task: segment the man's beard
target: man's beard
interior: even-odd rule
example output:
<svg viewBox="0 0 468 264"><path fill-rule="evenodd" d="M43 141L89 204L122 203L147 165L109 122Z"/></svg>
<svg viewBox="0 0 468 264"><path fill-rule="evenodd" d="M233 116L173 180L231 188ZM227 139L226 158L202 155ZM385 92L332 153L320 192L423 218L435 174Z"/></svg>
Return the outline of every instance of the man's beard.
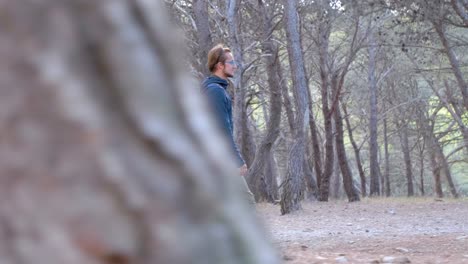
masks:
<svg viewBox="0 0 468 264"><path fill-rule="evenodd" d="M224 72L224 73L226 77L230 78L234 77L234 75L225 71Z"/></svg>

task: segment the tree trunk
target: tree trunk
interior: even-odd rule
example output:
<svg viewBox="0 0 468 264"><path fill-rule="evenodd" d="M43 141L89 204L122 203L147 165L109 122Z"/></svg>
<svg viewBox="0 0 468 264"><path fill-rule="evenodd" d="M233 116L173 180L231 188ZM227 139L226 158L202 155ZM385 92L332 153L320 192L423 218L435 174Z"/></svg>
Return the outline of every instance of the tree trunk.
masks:
<svg viewBox="0 0 468 264"><path fill-rule="evenodd" d="M319 24L319 61L321 82L322 112L324 120L325 146L325 161L323 173L320 177L320 181L319 186L320 186L319 201L328 201L330 180L333 170L334 156L333 141L332 116L330 112L328 101L329 94L328 90L330 86L328 64L328 53L329 39L331 28L331 26L327 18Z"/></svg>
<svg viewBox="0 0 468 264"><path fill-rule="evenodd" d="M300 39L299 22L299 18L297 12L296 1L284 1L285 8L287 43L289 62L291 70L296 107L295 129L296 133L294 142L289 153L287 169L287 173L283 190L281 202L281 212L283 215L300 209L300 201L303 195L302 191L304 179L304 173L303 169L305 152L306 138L306 121L309 117L308 108L307 84L305 76L304 62L303 57Z"/></svg>
<svg viewBox="0 0 468 264"><path fill-rule="evenodd" d="M405 123L400 126L400 140L404 157L406 173L407 189L407 197L414 196L413 178L412 169L412 165L410 152L408 136L408 128L406 123Z"/></svg>
<svg viewBox="0 0 468 264"><path fill-rule="evenodd" d="M431 165L433 177L434 179L434 191L437 197L439 198L443 198L443 194L441 181L440 172L440 167L437 160L437 155L436 153L431 151L430 154Z"/></svg>
<svg viewBox="0 0 468 264"><path fill-rule="evenodd" d="M385 165L385 173L384 177L385 181L385 193L386 197L390 197L391 193L390 180L390 163L389 159L388 142L388 135L387 122L387 118L384 118L383 123L384 121L384 145Z"/></svg>
<svg viewBox="0 0 468 264"><path fill-rule="evenodd" d="M291 99L289 95L289 87L288 87L286 79L285 78L284 79L280 60L276 65L276 71L280 80L281 85L281 89L283 101L289 127L292 135L296 134L295 133L294 128L294 122L295 118L294 113L293 106L291 102Z"/></svg>
<svg viewBox="0 0 468 264"><path fill-rule="evenodd" d="M230 47L233 52L234 58L238 65L238 69L233 79L234 101L233 113L234 131L235 139L240 149L242 156L249 167L252 165L256 150L255 144L249 124L248 120L247 109L245 101L246 97L246 91L244 88L243 74L244 68L241 41L238 34L239 29L238 14L241 0L226 0L226 14L229 36L229 43Z"/></svg>
<svg viewBox="0 0 468 264"><path fill-rule="evenodd" d="M268 162L270 161L272 156L271 153L272 147L278 136L280 127L282 106L281 101L281 91L280 82L276 70L276 64L279 63L278 56L278 52L272 41L269 33L272 29L271 20L268 15L266 9L262 0L259 0L259 8L261 13L263 29L263 37L265 40L262 46L263 54L267 54L270 56L264 56L267 70L268 84L270 88L269 99L269 107L270 117L267 121L266 135L258 148L255 158L248 175L249 181L257 201L268 200L266 201L274 202L273 195L268 191L273 188L267 184L277 180L271 176L274 175L264 173Z"/></svg>
<svg viewBox="0 0 468 264"><path fill-rule="evenodd" d="M317 196L320 189L320 187L321 177L323 173L322 166L322 154L321 154L319 138L317 126L314 115L312 104L312 97L310 92L309 89L307 89L309 101L309 110L310 116L309 121L310 131L312 143L313 155L311 156L313 160L313 168L315 169L316 181L318 190L317 191Z"/></svg>
<svg viewBox="0 0 468 264"><path fill-rule="evenodd" d="M370 111L369 126L370 140L369 138L370 174L370 196L376 196L380 195L379 169L378 156L378 145L377 140L378 132L377 125L378 119L377 117L378 113L377 106L377 84L375 76L376 52L376 48L372 30L368 35L369 45L368 51L369 53L369 69L368 73L369 89Z"/></svg>
<svg viewBox="0 0 468 264"><path fill-rule="evenodd" d="M340 194L342 183L342 179L340 170L340 166L338 158L338 156L336 148L335 147L334 156L333 172L330 181L330 196L334 199L340 199Z"/></svg>
<svg viewBox="0 0 468 264"><path fill-rule="evenodd" d="M433 133L433 126L429 123L431 122L429 118L424 118L426 119L422 120L423 124L422 125L424 133L424 138L426 142L427 147L430 159L430 163L434 181L434 192L438 198L442 198L443 194L441 182L440 171L441 169L438 160L436 146L437 145L435 137Z"/></svg>
<svg viewBox="0 0 468 264"><path fill-rule="evenodd" d="M419 148L419 168L420 172L419 177L420 190L421 196L425 196L424 178L425 166L424 162L425 146L425 140L423 140L419 139L419 143L418 143L420 147ZM420 126L419 129L423 129L424 128ZM421 145L422 143L422 147Z"/></svg>
<svg viewBox="0 0 468 264"><path fill-rule="evenodd" d="M342 118L340 108L336 106L334 113L335 129L336 133L335 137L336 143L336 149L340 167L343 178L343 185L349 202L359 201L360 199L357 191L354 186L352 174L347 160L344 142L344 134Z"/></svg>
<svg viewBox="0 0 468 264"><path fill-rule="evenodd" d="M304 174L305 180L307 187L307 194L309 195L306 197L310 200L316 200L317 196L317 192L318 190L316 181L314 177L312 168L310 162L306 159L304 159Z"/></svg>
<svg viewBox="0 0 468 264"><path fill-rule="evenodd" d="M421 196L425 196L424 178L424 159L425 158L421 157L420 162L420 188Z"/></svg>
<svg viewBox="0 0 468 264"><path fill-rule="evenodd" d="M356 163L358 170L360 178L361 188L361 193L363 197L367 197L366 184L366 179L360 156L360 149L354 139L353 134L353 130L350 124L349 117L346 106L343 103L342 106L345 115L344 120L345 118L346 126L348 131L349 139L353 147L354 153L355 153Z"/></svg>
<svg viewBox="0 0 468 264"><path fill-rule="evenodd" d="M197 50L199 59L199 72L206 76L210 74L208 67L206 65L207 59L207 55L209 51L213 46L210 28L208 10L208 2L203 0L193 0L193 4L194 20L197 27L196 29L196 33L198 41L198 46Z"/></svg>
<svg viewBox="0 0 468 264"><path fill-rule="evenodd" d="M194 264L279 263L256 222L254 214L242 200L234 166L229 160L227 145L209 120L197 89L187 84L188 76L179 66L180 42L172 33L161 1L11 1L1 1L0 7L9 26L0 26L0 73L0 96L2 139L0 143L0 162L1 230L0 243L8 252L2 255L2 263L46 263L50 264L115 263L189 263ZM200 127L194 120L207 125Z"/></svg>
<svg viewBox="0 0 468 264"><path fill-rule="evenodd" d="M267 177L266 178L267 182L267 186L270 188L268 193L270 194L269 199L270 202L277 202L279 199L279 191L278 180L279 174L276 161L275 160L272 150L269 154L268 161L265 170L265 175L271 175Z"/></svg>
<svg viewBox="0 0 468 264"><path fill-rule="evenodd" d="M435 144L436 151L439 163L441 168L447 179L447 181L451 193L454 198L458 198L458 193L452 178L451 171L442 149L439 142L436 141Z"/></svg>

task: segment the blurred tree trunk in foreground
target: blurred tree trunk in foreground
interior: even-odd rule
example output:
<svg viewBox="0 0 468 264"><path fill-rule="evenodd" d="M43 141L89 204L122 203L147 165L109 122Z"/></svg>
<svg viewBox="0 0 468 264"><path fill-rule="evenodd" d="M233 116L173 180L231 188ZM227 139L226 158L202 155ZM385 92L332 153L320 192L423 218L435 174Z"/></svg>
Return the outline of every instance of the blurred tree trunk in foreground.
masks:
<svg viewBox="0 0 468 264"><path fill-rule="evenodd" d="M222 263L278 263L270 246L259 229L253 213L239 196L238 183L234 166L228 162L228 154L205 113L198 91L177 65L183 62L182 53L162 6L158 1L98 1L10 0L0 2L2 21L0 25L0 156L0 258L2 263L74 264L91 263L189 263L193 264Z"/></svg>

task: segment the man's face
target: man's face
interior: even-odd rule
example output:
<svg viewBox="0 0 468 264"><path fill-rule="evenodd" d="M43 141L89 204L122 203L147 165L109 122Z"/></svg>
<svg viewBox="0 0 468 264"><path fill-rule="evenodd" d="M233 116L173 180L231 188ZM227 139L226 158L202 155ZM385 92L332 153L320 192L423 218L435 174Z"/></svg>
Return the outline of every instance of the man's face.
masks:
<svg viewBox="0 0 468 264"><path fill-rule="evenodd" d="M225 76L230 78L233 77L237 68L236 62L235 62L231 53L226 53L226 60L223 66L224 67L223 72Z"/></svg>

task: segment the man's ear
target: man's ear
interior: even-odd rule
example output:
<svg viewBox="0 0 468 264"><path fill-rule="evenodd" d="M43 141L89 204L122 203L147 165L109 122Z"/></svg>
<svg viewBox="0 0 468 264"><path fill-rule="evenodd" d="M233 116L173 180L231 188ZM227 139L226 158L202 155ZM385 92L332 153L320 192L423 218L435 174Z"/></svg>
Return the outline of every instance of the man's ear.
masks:
<svg viewBox="0 0 468 264"><path fill-rule="evenodd" d="M222 69L220 68L224 66L223 64L224 63L218 62L216 65L217 70L218 68Z"/></svg>

